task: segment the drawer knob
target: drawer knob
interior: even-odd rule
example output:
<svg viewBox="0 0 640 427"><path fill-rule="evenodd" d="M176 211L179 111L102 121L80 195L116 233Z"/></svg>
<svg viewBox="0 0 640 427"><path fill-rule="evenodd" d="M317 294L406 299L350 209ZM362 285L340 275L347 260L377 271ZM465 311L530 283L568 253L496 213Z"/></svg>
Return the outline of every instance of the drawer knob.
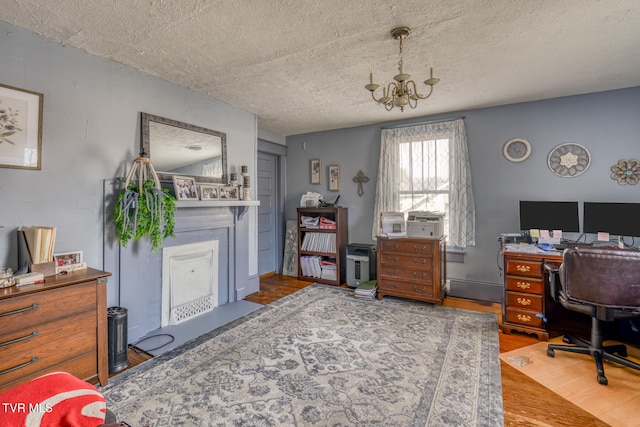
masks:
<svg viewBox="0 0 640 427"><path fill-rule="evenodd" d="M0 317L8 316L36 309L39 307L39 304L32 304L31 306L11 311L10 312L0 313Z"/></svg>
<svg viewBox="0 0 640 427"><path fill-rule="evenodd" d="M427 248L426 244L421 247L418 247L418 245L414 245L414 251L417 252L424 252Z"/></svg>
<svg viewBox="0 0 640 427"><path fill-rule="evenodd" d="M517 281L516 284L517 287L523 289L529 289L531 286L532 285L528 282L521 281Z"/></svg>
<svg viewBox="0 0 640 427"><path fill-rule="evenodd" d="M525 322L530 322L531 320L531 316L527 315L519 314L517 316L518 320Z"/></svg>
<svg viewBox="0 0 640 427"><path fill-rule="evenodd" d="M387 258L388 262L395 263L396 263L400 260L399 259L398 257L392 257L388 256Z"/></svg>
<svg viewBox="0 0 640 427"><path fill-rule="evenodd" d="M387 269L386 271L388 275L395 276L399 274L399 270L395 270Z"/></svg>
<svg viewBox="0 0 640 427"><path fill-rule="evenodd" d="M18 338L4 342L0 343L0 347L6 346L29 339L35 337L39 335L39 332L36 330L31 333L31 334Z"/></svg>
<svg viewBox="0 0 640 427"><path fill-rule="evenodd" d="M531 305L532 301L532 300L528 298L524 298L519 297L517 300L518 304L525 306Z"/></svg>
<svg viewBox="0 0 640 427"><path fill-rule="evenodd" d="M414 291L418 293L423 293L425 292L427 288L426 287L422 287L422 289L418 289L416 285L414 285Z"/></svg>
<svg viewBox="0 0 640 427"><path fill-rule="evenodd" d="M396 288L398 288L399 284L397 283L388 282L387 285L387 287L395 289Z"/></svg>
<svg viewBox="0 0 640 427"><path fill-rule="evenodd" d="M418 274L418 272L413 272L413 275L415 279L419 279L420 280L426 278L427 273Z"/></svg>
<svg viewBox="0 0 640 427"><path fill-rule="evenodd" d="M0 371L0 375L6 374L20 369L25 367L31 364L35 363L39 361L39 357L38 356L34 356L30 361L24 363L7 369L2 371Z"/></svg>
<svg viewBox="0 0 640 427"><path fill-rule="evenodd" d="M520 265L519 263L516 267L517 271L522 272L522 273L529 272L531 268L530 267L529 265Z"/></svg>
<svg viewBox="0 0 640 427"><path fill-rule="evenodd" d="M419 259L414 258L413 260L414 264L421 265L422 265L426 264L427 260L423 258Z"/></svg>

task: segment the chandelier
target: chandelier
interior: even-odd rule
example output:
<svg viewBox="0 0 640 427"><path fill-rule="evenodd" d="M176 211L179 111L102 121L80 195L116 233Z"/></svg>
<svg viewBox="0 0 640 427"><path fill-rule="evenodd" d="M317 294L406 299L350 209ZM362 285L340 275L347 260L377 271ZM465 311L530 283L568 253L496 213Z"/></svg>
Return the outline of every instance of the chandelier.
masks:
<svg viewBox="0 0 640 427"><path fill-rule="evenodd" d="M373 66L370 67L370 83L364 87L371 92L372 97L376 102L384 105L388 112L395 107L399 107L402 112L408 104L411 108L416 108L418 100L428 98L432 93L434 85L438 83L440 79L434 77L433 66L429 59L430 78L423 82L429 87L429 92L425 95L419 93L417 86L410 74L404 73L403 66L403 41L410 33L410 28L406 27L399 27L392 30L391 34L394 39L399 40L399 58L398 67L399 73L392 78L396 81L388 84L383 83L383 92L381 98L376 98L375 92L380 86L373 82Z"/></svg>

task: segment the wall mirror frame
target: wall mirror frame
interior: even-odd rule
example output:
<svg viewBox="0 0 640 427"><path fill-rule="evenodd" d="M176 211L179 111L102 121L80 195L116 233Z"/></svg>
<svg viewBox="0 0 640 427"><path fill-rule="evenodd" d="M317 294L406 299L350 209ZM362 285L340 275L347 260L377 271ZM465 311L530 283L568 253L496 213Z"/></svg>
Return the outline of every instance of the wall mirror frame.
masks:
<svg viewBox="0 0 640 427"><path fill-rule="evenodd" d="M141 117L141 144L142 152L149 156L160 180L165 181L172 181L172 177L176 175L193 177L197 182L227 183L228 181L226 133L213 130L142 112Z"/></svg>

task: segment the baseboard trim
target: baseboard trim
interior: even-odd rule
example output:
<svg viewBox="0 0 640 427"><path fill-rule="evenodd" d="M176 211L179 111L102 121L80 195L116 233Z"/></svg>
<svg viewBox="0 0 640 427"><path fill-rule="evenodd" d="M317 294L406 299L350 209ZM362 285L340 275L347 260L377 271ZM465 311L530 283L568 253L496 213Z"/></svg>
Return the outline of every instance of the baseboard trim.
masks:
<svg viewBox="0 0 640 427"><path fill-rule="evenodd" d="M468 279L460 279L452 278L448 280L448 286L447 295L449 296L467 299L500 303L502 302L503 294L503 285L500 283L487 282Z"/></svg>

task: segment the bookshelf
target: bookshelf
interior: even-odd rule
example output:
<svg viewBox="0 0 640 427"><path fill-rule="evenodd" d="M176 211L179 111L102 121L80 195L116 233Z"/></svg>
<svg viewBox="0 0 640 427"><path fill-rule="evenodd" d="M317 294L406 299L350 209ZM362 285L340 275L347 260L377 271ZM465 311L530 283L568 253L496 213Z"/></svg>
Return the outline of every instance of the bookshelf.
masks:
<svg viewBox="0 0 640 427"><path fill-rule="evenodd" d="M333 207L329 208L297 208L298 222L298 251L299 255L298 270L298 278L304 280L311 280L320 283L340 286L344 282L346 275L346 247L348 243L348 219L347 208L341 207Z"/></svg>

